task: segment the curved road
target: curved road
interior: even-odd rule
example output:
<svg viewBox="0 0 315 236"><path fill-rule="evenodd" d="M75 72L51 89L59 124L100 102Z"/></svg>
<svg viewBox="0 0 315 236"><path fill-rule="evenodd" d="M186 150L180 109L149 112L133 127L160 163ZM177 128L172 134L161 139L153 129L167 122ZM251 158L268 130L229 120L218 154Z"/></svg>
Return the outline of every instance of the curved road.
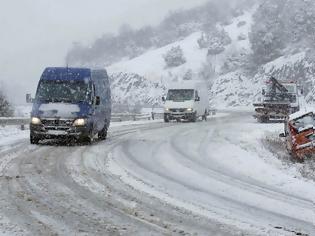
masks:
<svg viewBox="0 0 315 236"><path fill-rule="evenodd" d="M299 235L315 235L314 191L309 191L308 187L314 189L314 183L297 178L274 166L266 157L273 157L261 144L260 140L253 138L260 134L258 125L253 122L248 114L234 113L225 117L212 119L207 122L187 123L178 124L150 123L143 125L125 126L112 128L108 140L88 146L65 146L61 143L48 143L39 146L29 145L27 140L20 141L0 153L0 235L173 235Z"/></svg>

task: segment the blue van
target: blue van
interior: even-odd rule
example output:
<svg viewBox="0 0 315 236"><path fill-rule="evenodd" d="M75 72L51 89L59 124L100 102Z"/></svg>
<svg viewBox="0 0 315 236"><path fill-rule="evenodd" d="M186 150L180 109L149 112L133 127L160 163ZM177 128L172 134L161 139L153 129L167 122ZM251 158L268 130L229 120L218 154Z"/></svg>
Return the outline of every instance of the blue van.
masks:
<svg viewBox="0 0 315 236"><path fill-rule="evenodd" d="M111 117L111 94L109 80L106 70L102 69L98 70L94 70L86 68L72 68L54 67L45 69L40 79L37 89L36 95L33 100L30 94L27 95L27 102L33 102L33 106L31 114L30 133L30 140L31 144L38 144L40 140L47 139L64 138L73 138L80 141L88 142L92 142L97 135L100 140L106 139Z"/></svg>

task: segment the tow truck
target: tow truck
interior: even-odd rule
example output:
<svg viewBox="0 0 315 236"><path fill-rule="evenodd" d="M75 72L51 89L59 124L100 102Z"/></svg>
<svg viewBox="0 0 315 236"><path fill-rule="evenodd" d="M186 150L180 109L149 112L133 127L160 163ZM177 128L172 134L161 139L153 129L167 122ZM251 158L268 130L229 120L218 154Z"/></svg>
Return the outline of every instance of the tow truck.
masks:
<svg viewBox="0 0 315 236"><path fill-rule="evenodd" d="M300 110L299 102L298 97L298 87L296 82L283 81L279 81L275 78L271 77L267 84L266 89L262 89L263 102L252 104L255 108L255 112L254 116L258 121L262 123L266 123L272 120L284 120L287 116L296 112Z"/></svg>

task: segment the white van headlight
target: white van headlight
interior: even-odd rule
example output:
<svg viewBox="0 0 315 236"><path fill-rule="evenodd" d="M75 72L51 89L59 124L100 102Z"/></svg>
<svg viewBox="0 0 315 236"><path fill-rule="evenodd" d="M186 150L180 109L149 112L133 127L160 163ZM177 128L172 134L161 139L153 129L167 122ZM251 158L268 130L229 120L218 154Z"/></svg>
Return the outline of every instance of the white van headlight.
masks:
<svg viewBox="0 0 315 236"><path fill-rule="evenodd" d="M188 112L192 112L193 110L193 108L188 108L187 110Z"/></svg>
<svg viewBox="0 0 315 236"><path fill-rule="evenodd" d="M87 121L86 123L86 119L80 118L78 119L76 119L73 124L75 126L82 126L86 125Z"/></svg>
<svg viewBox="0 0 315 236"><path fill-rule="evenodd" d="M37 117L32 117L31 120L31 124L36 125L40 125L41 124L41 120Z"/></svg>
<svg viewBox="0 0 315 236"><path fill-rule="evenodd" d="M165 111L169 111L170 109L169 108L165 108Z"/></svg>

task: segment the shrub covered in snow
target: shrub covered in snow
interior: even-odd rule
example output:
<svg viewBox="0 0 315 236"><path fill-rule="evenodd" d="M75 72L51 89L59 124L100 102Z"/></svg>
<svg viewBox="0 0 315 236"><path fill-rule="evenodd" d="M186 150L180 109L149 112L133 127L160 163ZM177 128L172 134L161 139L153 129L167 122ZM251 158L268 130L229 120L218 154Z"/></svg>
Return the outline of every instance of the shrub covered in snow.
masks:
<svg viewBox="0 0 315 236"><path fill-rule="evenodd" d="M192 80L193 78L193 73L191 69L189 69L185 74L183 78L183 80Z"/></svg>
<svg viewBox="0 0 315 236"><path fill-rule="evenodd" d="M211 55L217 55L221 53L225 50L224 46L220 43L218 42L214 42L216 43L211 44L208 49L208 56Z"/></svg>
<svg viewBox="0 0 315 236"><path fill-rule="evenodd" d="M239 69L240 68L245 68L247 61L247 54L243 52L234 52L227 56L227 57L222 67L222 73L228 73Z"/></svg>
<svg viewBox="0 0 315 236"><path fill-rule="evenodd" d="M224 46L228 45L231 43L231 39L227 33L223 30L219 30L216 28L213 29L207 32L203 32L201 36L197 41L198 44L201 49L213 47L213 44L217 44L216 45L220 44Z"/></svg>
<svg viewBox="0 0 315 236"><path fill-rule="evenodd" d="M248 39L246 38L248 37L244 34L240 34L238 37L238 40L241 41Z"/></svg>
<svg viewBox="0 0 315 236"><path fill-rule="evenodd" d="M315 20L315 1L278 0L267 0L262 4L261 4L254 15L254 22L250 36L253 53L253 61L258 66L271 61L285 54L285 48L295 46L296 48L307 47L314 49Z"/></svg>
<svg viewBox="0 0 315 236"><path fill-rule="evenodd" d="M237 25L238 29L239 28L243 26L246 25L246 21L240 21Z"/></svg>
<svg viewBox="0 0 315 236"><path fill-rule="evenodd" d="M167 67L177 67L185 63L186 63L186 59L185 59L183 51L181 47L179 46L175 47L173 47L163 56Z"/></svg>
<svg viewBox="0 0 315 236"><path fill-rule="evenodd" d="M198 75L200 79L206 81L209 87L210 88L211 88L216 76L215 68L212 63L208 60L207 62L203 64L200 70Z"/></svg>
<svg viewBox="0 0 315 236"><path fill-rule="evenodd" d="M1 117L5 117L12 116L13 114L13 110L10 104L2 92L0 90L0 115Z"/></svg>

